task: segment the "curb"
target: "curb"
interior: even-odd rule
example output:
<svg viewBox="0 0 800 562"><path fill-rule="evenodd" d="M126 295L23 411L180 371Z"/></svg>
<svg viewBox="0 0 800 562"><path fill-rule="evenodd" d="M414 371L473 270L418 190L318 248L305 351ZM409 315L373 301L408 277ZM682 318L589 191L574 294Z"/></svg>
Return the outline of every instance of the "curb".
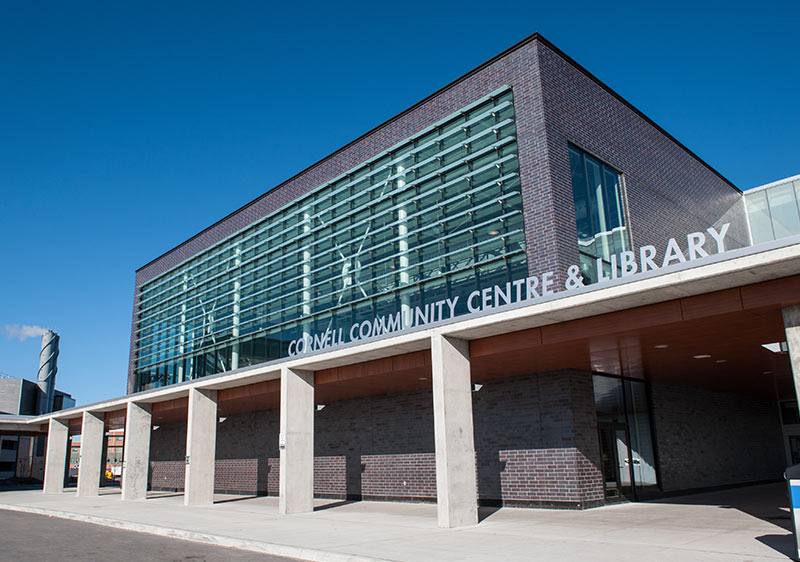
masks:
<svg viewBox="0 0 800 562"><path fill-rule="evenodd" d="M390 560L360 556L259 541L158 526L115 519L111 519L69 512L22 506L0 504L0 510L36 514L89 523L101 526L206 544L260 553L275 556L291 558L313 562L397 562Z"/></svg>

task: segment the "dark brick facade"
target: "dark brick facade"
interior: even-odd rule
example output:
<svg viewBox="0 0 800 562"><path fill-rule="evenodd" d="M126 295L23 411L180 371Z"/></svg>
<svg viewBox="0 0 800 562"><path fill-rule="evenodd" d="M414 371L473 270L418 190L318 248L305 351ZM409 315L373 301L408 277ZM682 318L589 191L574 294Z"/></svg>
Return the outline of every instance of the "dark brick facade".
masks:
<svg viewBox="0 0 800 562"><path fill-rule="evenodd" d="M576 230L566 143L573 142L624 173L634 245L649 243L660 245L671 236L680 236L730 219L733 223L730 237L741 242L746 239L740 193L720 176L548 42L534 35L268 192L137 271L136 276L127 392L133 392L134 340L139 286L375 155L502 86L512 86L514 95L527 252L531 273L562 272L577 260Z"/></svg>
<svg viewBox="0 0 800 562"><path fill-rule="evenodd" d="M591 373L564 371L488 381L473 397L478 496L482 503L542 507L586 508L604 503L604 494ZM332 402L315 415L315 494L325 498L424 501L434 501L436 493L432 400L430 391L416 391ZM666 493L779 479L784 468L782 436L775 402L770 399L657 383L650 384L661 488ZM280 487L278 451L279 413L276 409L232 415L218 425L215 482L217 493L277 495ZM186 423L170 423L152 433L150 484L156 490L182 490L184 484Z"/></svg>
<svg viewBox="0 0 800 562"><path fill-rule="evenodd" d="M664 492L671 492L781 479L785 466L783 439L776 401L768 398L716 392L688 387L653 383L651 391L661 478Z"/></svg>
<svg viewBox="0 0 800 562"><path fill-rule="evenodd" d="M478 491L480 499L487 503L581 508L597 504L603 499L591 377L589 373L559 372L489 381L473 395ZM418 391L339 401L327 405L315 418L315 491L318 496L337 498L435 500L436 487L432 399L430 391ZM221 492L277 495L279 479L277 439L279 424L277 409L229 416L218 428L214 487ZM186 423L165 424L151 434L151 486L155 489L183 489Z"/></svg>

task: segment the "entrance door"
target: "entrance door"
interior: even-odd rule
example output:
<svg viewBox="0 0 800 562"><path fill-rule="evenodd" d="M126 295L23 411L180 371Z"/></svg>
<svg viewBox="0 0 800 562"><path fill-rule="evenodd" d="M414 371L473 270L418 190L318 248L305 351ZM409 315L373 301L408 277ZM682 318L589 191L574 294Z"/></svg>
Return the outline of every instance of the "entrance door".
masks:
<svg viewBox="0 0 800 562"><path fill-rule="evenodd" d="M634 480L627 429L624 424L612 423L598 423L599 439L600 443L602 467L605 483L606 499L626 499L630 501L634 500L634 492L632 484Z"/></svg>
<svg viewBox="0 0 800 562"><path fill-rule="evenodd" d="M645 384L641 381L595 375L593 379L601 455L602 469L606 486L606 499L620 498L632 501L644 499L657 495L658 491L655 464L655 454L651 432L651 425Z"/></svg>

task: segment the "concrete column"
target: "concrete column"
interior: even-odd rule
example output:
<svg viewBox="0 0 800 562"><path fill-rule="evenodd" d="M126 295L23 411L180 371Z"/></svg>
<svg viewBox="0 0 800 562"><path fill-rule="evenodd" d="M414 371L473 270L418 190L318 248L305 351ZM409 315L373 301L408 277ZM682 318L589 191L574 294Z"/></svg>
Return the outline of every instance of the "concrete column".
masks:
<svg viewBox="0 0 800 562"><path fill-rule="evenodd" d="M189 390L186 456L186 461L184 505L207 505L213 503L217 417L217 391L211 390L200 390L193 388Z"/></svg>
<svg viewBox="0 0 800 562"><path fill-rule="evenodd" d="M435 440L438 520L439 526L447 528L478 524L477 493L470 370L468 342L436 334L431 339L433 404Z"/></svg>
<svg viewBox="0 0 800 562"><path fill-rule="evenodd" d="M788 350L793 376L796 399L800 405L800 305L793 305L782 308L782 313Z"/></svg>
<svg viewBox="0 0 800 562"><path fill-rule="evenodd" d="M279 513L284 514L313 512L314 466L314 373L283 368L281 372L280 432L279 440L280 462L279 497Z"/></svg>
<svg viewBox="0 0 800 562"><path fill-rule="evenodd" d="M84 411L82 423L80 457L78 474L77 491L77 496L97 496L99 492L99 487L102 467L104 463L102 457L105 432L104 413L95 413Z"/></svg>
<svg viewBox="0 0 800 562"><path fill-rule="evenodd" d="M53 493L63 493L67 458L68 432L68 427L67 423L51 418L49 422L47 441L44 481L43 492L48 494Z"/></svg>
<svg viewBox="0 0 800 562"><path fill-rule="evenodd" d="M142 500L146 498L149 468L149 455L151 432L151 405L128 402L127 406L123 453L124 463L122 475L122 500Z"/></svg>

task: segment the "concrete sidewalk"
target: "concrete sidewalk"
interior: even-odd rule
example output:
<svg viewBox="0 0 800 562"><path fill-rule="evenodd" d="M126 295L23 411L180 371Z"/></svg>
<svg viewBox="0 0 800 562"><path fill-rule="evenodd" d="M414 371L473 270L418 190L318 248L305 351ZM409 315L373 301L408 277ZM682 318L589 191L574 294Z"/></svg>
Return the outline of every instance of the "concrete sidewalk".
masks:
<svg viewBox="0 0 800 562"><path fill-rule="evenodd" d="M38 491L0 491L0 508L51 515L149 533L316 561L474 561L494 559L509 561L547 561L580 560L624 562L692 560L713 562L787 560L794 547L783 485L765 485L646 503L623 504L584 511L524 509L482 509L483 522L476 526L452 530L436 528L436 505L371 502L344 503L319 500L315 513L286 516L277 514L278 498L264 497L219 496L213 506L184 507L182 494L151 494L147 501L121 502L118 489L94 498L77 498L71 491L60 495L46 495Z"/></svg>

